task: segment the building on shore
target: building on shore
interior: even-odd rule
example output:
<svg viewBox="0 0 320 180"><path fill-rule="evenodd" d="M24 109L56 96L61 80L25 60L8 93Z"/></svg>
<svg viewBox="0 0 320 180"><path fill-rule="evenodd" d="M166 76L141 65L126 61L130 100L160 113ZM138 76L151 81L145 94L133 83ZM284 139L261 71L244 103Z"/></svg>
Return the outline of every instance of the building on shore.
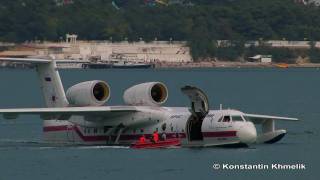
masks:
<svg viewBox="0 0 320 180"><path fill-rule="evenodd" d="M113 59L120 59L132 62L148 62L152 63L157 62L191 62L192 60L189 47L187 47L186 42L161 41L145 42L142 41L138 42L129 42L125 41L121 42L97 41L77 41L73 39L66 42L61 42L57 43L53 42L46 42L39 44L28 44L35 48L36 54L40 57L53 57L56 59L70 59L85 60L96 59L100 61L109 61Z"/></svg>
<svg viewBox="0 0 320 180"><path fill-rule="evenodd" d="M297 41L279 40L273 40L259 41L255 40L257 41L246 41L243 45L247 48L252 47L265 46L273 48L280 48L299 49L309 49L312 42L313 41ZM229 47L234 45L232 41L228 40L217 40L217 46L220 47ZM317 41L313 42L315 47L318 48L320 48L320 41Z"/></svg>
<svg viewBox="0 0 320 180"><path fill-rule="evenodd" d="M1 50L0 51L0 57L39 58L63 60L66 59L71 60L75 60L76 63L62 64L62 66L70 68L77 68L81 66L81 63L86 63L109 64L115 63L138 64L151 64L157 67L202 67L225 66L231 66L228 64L219 64L219 61L223 62L227 60L213 58L204 59L200 59L201 62L194 62L191 55L190 49L185 41L158 41L146 42L142 41L136 42L132 42L124 41L120 42L104 41L77 41L78 36L73 34L66 34L66 40L61 42L27 42L22 44L4 43L0 43ZM275 48L285 48L293 51L297 50L304 52L312 47L316 48L320 48L320 41L298 41L276 40L258 40L254 41L248 41L244 42L244 48L263 46L261 47ZM272 57L266 57L260 55L245 59L257 63L262 63L263 65L272 64ZM229 47L234 45L232 40L217 40L217 47ZM299 56L299 62L309 62L308 59ZM0 65L4 66L7 64L0 64Z"/></svg>

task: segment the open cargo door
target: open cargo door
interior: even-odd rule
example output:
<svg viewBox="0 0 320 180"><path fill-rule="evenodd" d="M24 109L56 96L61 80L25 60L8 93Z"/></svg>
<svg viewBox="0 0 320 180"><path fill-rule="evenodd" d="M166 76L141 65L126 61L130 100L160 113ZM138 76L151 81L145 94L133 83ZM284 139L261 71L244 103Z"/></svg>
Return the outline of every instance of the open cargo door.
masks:
<svg viewBox="0 0 320 180"><path fill-rule="evenodd" d="M186 87L181 88L181 90L184 94L188 96L191 102L191 106L190 109L191 115L188 120L187 123L186 127L188 139L190 141L196 141L203 140L202 129L201 131L202 127L203 119L205 118L209 111L209 104L208 99L205 93L200 89L196 87L188 86L184 86Z"/></svg>

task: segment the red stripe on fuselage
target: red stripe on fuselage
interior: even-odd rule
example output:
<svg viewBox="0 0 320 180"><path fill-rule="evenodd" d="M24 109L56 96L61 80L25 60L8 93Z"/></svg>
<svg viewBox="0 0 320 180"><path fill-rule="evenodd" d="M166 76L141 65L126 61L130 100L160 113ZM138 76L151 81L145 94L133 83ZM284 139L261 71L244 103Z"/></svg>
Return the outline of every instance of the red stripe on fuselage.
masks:
<svg viewBox="0 0 320 180"><path fill-rule="evenodd" d="M103 135L85 136L77 126L71 126L63 125L61 126L49 126L43 127L43 131L45 132L49 132L68 131L75 131L80 138L84 141L90 142L95 141L107 141L109 138L109 136ZM123 134L120 136L120 140L138 140L141 136L141 134L133 134L131 135L127 134ZM186 138L186 137L185 133L168 133L166 134L167 138L177 138L178 135L181 138ZM147 137L145 138L151 138L152 136L152 134L143 134ZM116 137L116 135L111 135L111 139L113 139L113 141Z"/></svg>
<svg viewBox="0 0 320 180"><path fill-rule="evenodd" d="M109 137L109 136L104 135L100 135L88 136L83 135L79 128L76 126L71 126L63 125L61 126L49 126L43 127L43 131L46 132L68 131L74 130L80 138L84 141L92 142L93 141L107 141ZM203 132L203 136L206 137L232 137L236 136L236 131L220 131L218 132ZM143 134L135 134L129 135L131 134L123 134L120 136L120 140L138 140L141 136ZM178 135L179 137L180 138L185 138L187 137L185 133L166 133L167 138L177 138ZM144 134L147 138L151 138L153 134ZM113 134L110 138L114 139L117 137Z"/></svg>

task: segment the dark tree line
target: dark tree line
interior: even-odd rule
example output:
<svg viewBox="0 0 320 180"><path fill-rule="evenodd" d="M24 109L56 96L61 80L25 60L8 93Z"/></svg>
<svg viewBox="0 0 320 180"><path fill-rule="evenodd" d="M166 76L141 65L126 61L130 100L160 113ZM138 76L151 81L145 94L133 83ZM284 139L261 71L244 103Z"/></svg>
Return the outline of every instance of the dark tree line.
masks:
<svg viewBox="0 0 320 180"><path fill-rule="evenodd" d="M195 58L218 57L229 54L232 59L242 53L241 42L248 40L262 40L277 39L298 40L320 40L320 12L318 8L294 3L293 0L209 0L190 0L191 5L181 5L177 4L168 6L161 5L149 6L145 4L143 0L121 0L115 1L121 9L117 10L112 4L110 0L73 0L73 4L58 7L53 0L14 0L8 1L0 0L0 41L7 41L22 42L28 40L58 40L67 33L77 33L81 39L94 40L106 40L120 41L126 39L130 41L137 41L141 38L146 41L159 40L186 40L192 49L192 53ZM237 45L230 48L217 48L215 40L234 40Z"/></svg>

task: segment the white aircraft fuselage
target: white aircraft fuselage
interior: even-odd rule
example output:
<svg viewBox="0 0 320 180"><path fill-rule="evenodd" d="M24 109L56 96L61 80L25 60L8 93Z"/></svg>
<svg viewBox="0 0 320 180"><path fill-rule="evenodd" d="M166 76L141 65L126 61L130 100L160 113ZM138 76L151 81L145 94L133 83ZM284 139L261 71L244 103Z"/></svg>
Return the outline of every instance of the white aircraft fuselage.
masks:
<svg viewBox="0 0 320 180"><path fill-rule="evenodd" d="M97 118L97 122L87 121L81 116L72 116L69 121L53 120L45 120L43 129L45 140L49 142L62 143L68 143L86 145L128 145L137 141L143 135L150 139L153 132L157 130L162 137L164 133L166 138L180 138L182 146L213 146L229 144L240 145L250 144L256 142L257 135L255 126L252 122L246 121L243 113L235 110L211 110L199 125L190 126L190 118L191 114L188 108L182 107L152 107L139 106L135 107L142 112L127 115L126 117L116 118L100 123ZM222 118L226 115L238 118L237 120L224 122ZM122 122L123 129L119 128L119 122ZM242 117L242 121L238 119Z"/></svg>

